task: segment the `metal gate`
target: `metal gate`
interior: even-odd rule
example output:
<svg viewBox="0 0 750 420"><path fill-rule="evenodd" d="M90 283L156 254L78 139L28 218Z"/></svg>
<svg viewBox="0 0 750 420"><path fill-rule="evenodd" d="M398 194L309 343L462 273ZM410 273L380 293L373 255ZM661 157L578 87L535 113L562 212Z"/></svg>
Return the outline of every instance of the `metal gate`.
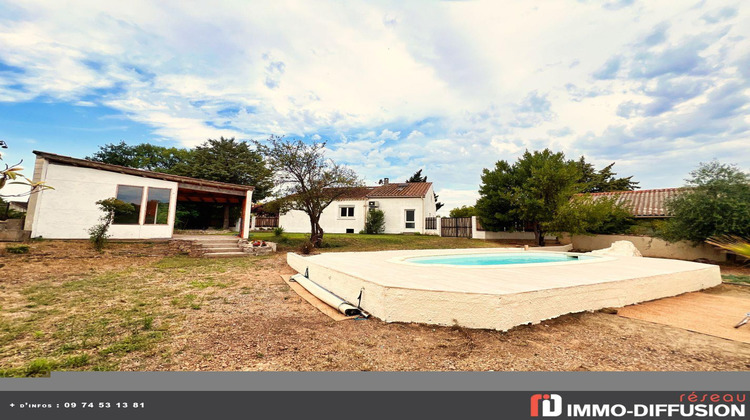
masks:
<svg viewBox="0 0 750 420"><path fill-rule="evenodd" d="M472 217L463 217L461 218L441 218L440 222L441 228L441 236L446 237L461 237L472 238Z"/></svg>

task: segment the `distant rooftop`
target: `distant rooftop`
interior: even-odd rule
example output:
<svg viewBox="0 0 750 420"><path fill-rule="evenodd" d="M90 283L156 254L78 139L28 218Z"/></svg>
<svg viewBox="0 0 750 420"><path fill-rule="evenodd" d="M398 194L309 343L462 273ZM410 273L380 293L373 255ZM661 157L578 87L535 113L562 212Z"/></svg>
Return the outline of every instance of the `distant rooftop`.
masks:
<svg viewBox="0 0 750 420"><path fill-rule="evenodd" d="M625 207L637 218L651 218L670 217L665 205L666 201L685 191L685 188L665 188L663 189L658 189L627 191L605 192L589 194L594 198L599 197L611 197L615 198L617 203L621 204Z"/></svg>

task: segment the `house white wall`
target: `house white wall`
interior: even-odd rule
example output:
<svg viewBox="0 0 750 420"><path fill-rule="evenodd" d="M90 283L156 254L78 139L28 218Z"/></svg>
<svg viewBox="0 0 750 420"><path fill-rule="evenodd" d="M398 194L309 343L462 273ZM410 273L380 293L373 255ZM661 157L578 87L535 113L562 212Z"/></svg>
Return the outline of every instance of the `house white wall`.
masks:
<svg viewBox="0 0 750 420"><path fill-rule="evenodd" d="M424 217L436 217L437 215L436 200L435 202L434 191L433 186L430 187L424 198L424 206L425 212Z"/></svg>
<svg viewBox="0 0 750 420"><path fill-rule="evenodd" d="M385 220L385 233L393 234L408 233L425 233L424 226L425 217L435 217L436 211L433 191L431 187L424 198L403 198L399 197L377 198L370 198L366 200L349 200L335 201L323 211L320 222L321 226L326 233L346 233L346 229L353 229L354 233L358 233L364 229L369 201L377 201L379 209L384 212ZM289 232L306 233L310 232L310 223L307 214L299 210L293 210L279 216L279 225ZM415 210L415 227L411 229L406 229L406 210ZM341 218L340 213L341 206L351 206L355 208L354 218Z"/></svg>
<svg viewBox="0 0 750 420"><path fill-rule="evenodd" d="M31 231L31 236L55 239L85 239L89 237L88 229L98 223L102 213L96 203L99 200L116 197L118 185L164 188L171 190L168 223L164 225L143 224L133 225L111 225L109 233L113 239L139 239L168 238L172 236L175 216L178 184L174 182L82 167L62 165L39 158L35 167L35 179L43 180L54 189L45 190L33 195L29 203L30 209L25 228ZM142 204L141 224L144 218L148 189L144 188Z"/></svg>
<svg viewBox="0 0 750 420"><path fill-rule="evenodd" d="M346 233L346 229L353 229L353 233L358 233L364 229L367 201L363 200L341 200L332 203L322 212L320 222L321 226L326 233ZM281 214L279 220L279 226L283 227L287 232L304 233L309 233L311 229L309 218L305 212L298 210L292 210L284 214ZM350 206L354 207L354 218L348 217L344 218L340 216L340 208L344 206Z"/></svg>
<svg viewBox="0 0 750 420"><path fill-rule="evenodd" d="M385 220L385 233L393 234L400 233L416 233L414 232L424 233L424 199L420 198L374 198L369 201L377 201L379 205L379 209L384 212ZM406 229L406 209L415 210L415 229Z"/></svg>

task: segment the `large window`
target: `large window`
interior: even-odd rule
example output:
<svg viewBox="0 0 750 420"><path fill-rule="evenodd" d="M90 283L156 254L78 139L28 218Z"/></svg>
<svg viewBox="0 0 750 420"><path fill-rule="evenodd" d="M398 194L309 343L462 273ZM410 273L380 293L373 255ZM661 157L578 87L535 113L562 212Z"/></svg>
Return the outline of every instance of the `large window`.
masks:
<svg viewBox="0 0 750 420"><path fill-rule="evenodd" d="M415 227L415 210L405 210L405 221L406 219L405 228L408 229L414 229Z"/></svg>
<svg viewBox="0 0 750 420"><path fill-rule="evenodd" d="M117 189L117 194L116 198L120 200L133 205L135 211L127 213L116 212L113 221L114 224L139 224L140 211L143 194L143 187L126 186L120 185Z"/></svg>
<svg viewBox="0 0 750 420"><path fill-rule="evenodd" d="M171 189L155 188L149 187L148 192L148 198L146 206L146 211L145 224L168 224L168 220Z"/></svg>
<svg viewBox="0 0 750 420"><path fill-rule="evenodd" d="M340 209L340 217L345 218L353 218L354 216L354 206L341 206Z"/></svg>

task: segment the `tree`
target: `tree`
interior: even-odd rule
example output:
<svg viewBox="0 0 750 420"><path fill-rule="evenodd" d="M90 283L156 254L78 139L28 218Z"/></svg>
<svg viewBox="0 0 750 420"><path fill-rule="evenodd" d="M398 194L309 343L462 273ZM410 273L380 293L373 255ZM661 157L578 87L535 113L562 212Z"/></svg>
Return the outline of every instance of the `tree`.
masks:
<svg viewBox="0 0 750 420"><path fill-rule="evenodd" d="M687 179L686 188L682 194L677 195L666 203L668 211L673 215L658 234L669 241L687 240L699 243L711 237L716 237L725 235L745 237L750 236L750 175L734 166L714 161L710 163L701 163L698 168L690 173L691 178Z"/></svg>
<svg viewBox="0 0 750 420"><path fill-rule="evenodd" d="M321 247L324 232L320 225L320 218L324 210L335 200L347 192L347 188L362 185L354 171L325 158L324 151L326 142L316 142L306 143L300 140L291 140L278 136L272 136L264 143L256 141L257 150L263 154L269 167L273 169L280 196L279 202L281 210L301 210L308 215L311 226L310 243L315 247Z"/></svg>
<svg viewBox="0 0 750 420"><path fill-rule="evenodd" d="M616 198L602 197L595 199L589 194L583 194L572 198L558 209L553 220L545 224L544 228L552 232L566 232L570 234L613 234L626 232L635 222L634 216L622 204L618 204Z"/></svg>
<svg viewBox="0 0 750 420"><path fill-rule="evenodd" d="M474 206L464 206L466 205L450 210L449 217L453 218L464 217L470 217L476 215L476 210Z"/></svg>
<svg viewBox="0 0 750 420"><path fill-rule="evenodd" d="M222 138L217 140L210 139L193 149L169 148L145 143L131 146L122 141L117 144L107 144L91 156L85 159L106 163L215 181L254 186L253 200L260 200L266 197L273 187L271 172L266 166L261 154L250 148L246 142Z"/></svg>
<svg viewBox="0 0 750 420"><path fill-rule="evenodd" d="M182 175L203 179L245 185L253 185L255 189L253 195L253 200L260 200L266 197L273 187L272 176L272 171L268 169L261 153L250 148L247 142L237 141L233 138L226 139L222 137L218 140L209 139L201 145L196 147L192 152L189 162L189 166Z"/></svg>
<svg viewBox="0 0 750 420"><path fill-rule="evenodd" d="M132 204L124 202L115 197L97 201L96 203L104 214L100 218L98 224L89 229L90 239L91 243L97 251L101 251L109 238L108 230L112 223L116 214L129 214L135 212L135 208Z"/></svg>
<svg viewBox="0 0 750 420"><path fill-rule="evenodd" d="M418 171L413 174L410 178L405 181L407 183L427 182L427 178L426 176L422 176L422 169L419 169Z"/></svg>
<svg viewBox="0 0 750 420"><path fill-rule="evenodd" d="M614 165L614 162L602 169L597 171L593 165L585 161L582 155L577 163L582 176L579 181L583 186L582 192L588 193L616 191L631 191L640 187L638 186L639 182L632 181L632 176L620 178L615 178L616 173L611 170Z"/></svg>
<svg viewBox="0 0 750 420"><path fill-rule="evenodd" d="M86 159L94 161L152 171L159 172L178 174L184 173L188 167L188 163L192 154L191 150L173 147L165 147L144 143L131 146L122 141L117 144L107 144L98 148L100 149L91 156L87 156Z"/></svg>
<svg viewBox="0 0 750 420"><path fill-rule="evenodd" d="M553 153L548 149L531 153L527 150L512 166L505 161L498 161L494 170L484 169L482 177L482 184L480 188L480 197L476 205L477 212L480 216L482 225L490 230L514 229L520 224L530 223L532 227L537 245L544 246L544 234L549 231L548 226L556 219L558 210L583 188L579 183L581 175L576 162L565 159L564 153Z"/></svg>
<svg viewBox="0 0 750 420"><path fill-rule="evenodd" d="M417 170L410 178L406 180L406 183L427 182L427 177L422 175L422 169ZM438 202L438 195L434 192L433 192L436 205L436 211L443 207L445 203Z"/></svg>
<svg viewBox="0 0 750 420"><path fill-rule="evenodd" d="M365 225L365 233L370 234L382 234L385 230L385 220L384 211L377 209L371 209L367 213Z"/></svg>

